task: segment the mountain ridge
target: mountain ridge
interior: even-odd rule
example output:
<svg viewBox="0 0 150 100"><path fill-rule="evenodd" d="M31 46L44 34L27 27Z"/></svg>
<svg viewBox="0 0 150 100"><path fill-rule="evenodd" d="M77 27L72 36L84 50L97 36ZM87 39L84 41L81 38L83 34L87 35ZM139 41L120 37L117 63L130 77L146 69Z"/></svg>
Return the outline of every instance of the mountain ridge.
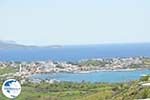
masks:
<svg viewBox="0 0 150 100"><path fill-rule="evenodd" d="M42 46L28 45L19 44L14 41L4 41L0 40L0 49L7 49L20 48L60 48L64 46L61 45L56 45Z"/></svg>

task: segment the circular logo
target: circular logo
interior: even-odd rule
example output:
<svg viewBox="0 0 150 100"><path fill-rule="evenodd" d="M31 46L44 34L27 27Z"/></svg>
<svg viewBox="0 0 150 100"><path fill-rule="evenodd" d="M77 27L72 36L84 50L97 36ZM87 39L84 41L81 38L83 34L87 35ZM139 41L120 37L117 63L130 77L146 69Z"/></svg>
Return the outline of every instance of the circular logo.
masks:
<svg viewBox="0 0 150 100"><path fill-rule="evenodd" d="M5 96L9 98L16 98L21 92L21 88L20 84L17 80L13 79L8 79L10 80L6 80L3 84L2 87L2 91Z"/></svg>

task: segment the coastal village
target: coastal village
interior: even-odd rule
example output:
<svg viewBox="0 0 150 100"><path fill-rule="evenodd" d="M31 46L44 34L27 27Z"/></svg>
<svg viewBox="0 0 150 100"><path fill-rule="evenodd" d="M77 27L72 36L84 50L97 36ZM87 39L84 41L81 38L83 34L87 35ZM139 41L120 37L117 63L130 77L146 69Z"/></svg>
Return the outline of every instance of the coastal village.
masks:
<svg viewBox="0 0 150 100"><path fill-rule="evenodd" d="M7 73L0 75L0 77L11 78L18 77L22 84L27 81L26 80L27 78L28 80L30 76L34 74L47 73L57 73L61 72L74 73L87 73L95 71L130 71L138 69L149 68L150 68L150 59L145 57L125 57L123 58L119 58L101 59L96 58L98 59L83 60L76 62L68 62L50 61L52 60L46 61L41 61L23 62L13 62L15 61L7 62L0 62L0 69L3 69L8 68L6 69L12 68L16 70L15 72L11 73ZM37 79L31 79L28 81L35 83L40 83L41 80ZM52 83L58 80L46 80L50 83Z"/></svg>

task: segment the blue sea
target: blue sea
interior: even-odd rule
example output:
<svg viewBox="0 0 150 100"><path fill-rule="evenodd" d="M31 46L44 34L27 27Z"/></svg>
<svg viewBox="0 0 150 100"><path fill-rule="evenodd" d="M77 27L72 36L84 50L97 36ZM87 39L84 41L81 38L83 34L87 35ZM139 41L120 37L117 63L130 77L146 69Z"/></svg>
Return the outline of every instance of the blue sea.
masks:
<svg viewBox="0 0 150 100"><path fill-rule="evenodd" d="M84 81L87 82L107 82L111 83L122 82L127 82L131 80L135 80L139 79L141 75L148 74L150 74L150 69L148 70L149 69L144 69L142 70L126 71L101 71L97 72L85 73L53 73L39 74L35 74L30 77L30 78L43 79L41 80L49 79L47 80L52 79L54 79L62 81L80 82Z"/></svg>
<svg viewBox="0 0 150 100"><path fill-rule="evenodd" d="M148 43L142 43L140 44L116 44L98 45L84 45L68 46L64 46L60 48L33 48L15 49L1 49L0 52L0 61L30 61L43 60L47 60L64 61L77 61L83 59L100 58L104 58L123 57L127 57L144 56L149 57L150 55L150 44Z"/></svg>

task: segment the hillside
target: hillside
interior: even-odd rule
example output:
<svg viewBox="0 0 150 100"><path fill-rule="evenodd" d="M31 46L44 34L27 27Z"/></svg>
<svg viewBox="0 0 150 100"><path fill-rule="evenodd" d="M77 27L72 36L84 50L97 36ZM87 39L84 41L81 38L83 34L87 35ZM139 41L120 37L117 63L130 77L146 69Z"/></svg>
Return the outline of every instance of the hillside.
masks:
<svg viewBox="0 0 150 100"><path fill-rule="evenodd" d="M49 84L44 82L40 84L36 84L30 83L30 82L26 84L22 84L22 94L14 100L139 100L143 99L150 98L150 87L148 86L144 86L141 84L150 82L150 76L145 76L143 77L142 77L138 80L125 83L88 83L84 82L80 83L64 82L57 83L53 84ZM0 94L0 100L9 100L2 94ZM0 83L0 88L2 84L3 83Z"/></svg>
<svg viewBox="0 0 150 100"><path fill-rule="evenodd" d="M17 44L14 42L0 41L0 49L4 49L15 48L25 48L30 47L32 46L28 46Z"/></svg>

